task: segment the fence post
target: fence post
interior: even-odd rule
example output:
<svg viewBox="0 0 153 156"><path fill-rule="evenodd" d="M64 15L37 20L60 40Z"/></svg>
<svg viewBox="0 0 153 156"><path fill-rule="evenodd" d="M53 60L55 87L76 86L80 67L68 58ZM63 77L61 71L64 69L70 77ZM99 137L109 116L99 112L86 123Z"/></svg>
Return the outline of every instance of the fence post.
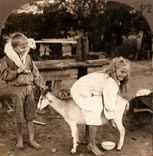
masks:
<svg viewBox="0 0 153 156"><path fill-rule="evenodd" d="M78 37L77 39L77 43L76 47L77 45L76 49L77 61L80 62L82 61L82 50L81 37Z"/></svg>
<svg viewBox="0 0 153 156"><path fill-rule="evenodd" d="M82 40L82 44L83 48L82 47L83 51L83 61L87 61L89 52L89 44L88 37L86 36L84 36Z"/></svg>

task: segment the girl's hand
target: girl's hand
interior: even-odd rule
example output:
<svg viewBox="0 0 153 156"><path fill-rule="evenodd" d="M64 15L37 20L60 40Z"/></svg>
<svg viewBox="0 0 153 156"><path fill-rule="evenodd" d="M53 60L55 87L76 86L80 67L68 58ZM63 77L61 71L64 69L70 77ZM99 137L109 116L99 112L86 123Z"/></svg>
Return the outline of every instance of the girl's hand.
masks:
<svg viewBox="0 0 153 156"><path fill-rule="evenodd" d="M112 108L108 107L105 106L105 110L108 112L110 112L114 111Z"/></svg>

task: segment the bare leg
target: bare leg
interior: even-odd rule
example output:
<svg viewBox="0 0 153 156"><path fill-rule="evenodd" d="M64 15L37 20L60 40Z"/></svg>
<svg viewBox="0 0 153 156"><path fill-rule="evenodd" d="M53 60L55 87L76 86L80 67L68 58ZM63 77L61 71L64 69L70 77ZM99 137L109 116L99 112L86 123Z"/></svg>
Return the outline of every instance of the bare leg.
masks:
<svg viewBox="0 0 153 156"><path fill-rule="evenodd" d="M122 123L122 121L116 121L116 124L120 134L119 144L118 142L117 150L121 150L123 146L124 142L125 134L125 129Z"/></svg>
<svg viewBox="0 0 153 156"><path fill-rule="evenodd" d="M27 126L29 137L29 139L30 145L36 149L39 149L37 150L41 149L40 145L34 140L34 128L33 121L27 121Z"/></svg>
<svg viewBox="0 0 153 156"><path fill-rule="evenodd" d="M96 145L96 143L95 139L98 127L99 126L95 126L91 125L89 127L89 143L87 147L90 151L91 151L97 156L102 156L106 154L100 150Z"/></svg>
<svg viewBox="0 0 153 156"><path fill-rule="evenodd" d="M16 123L16 128L17 142L16 147L19 149L23 149L24 147L23 146L23 142L22 129L22 123Z"/></svg>
<svg viewBox="0 0 153 156"><path fill-rule="evenodd" d="M89 140L89 125L86 125L85 129L85 133L82 143L84 144L88 144Z"/></svg>

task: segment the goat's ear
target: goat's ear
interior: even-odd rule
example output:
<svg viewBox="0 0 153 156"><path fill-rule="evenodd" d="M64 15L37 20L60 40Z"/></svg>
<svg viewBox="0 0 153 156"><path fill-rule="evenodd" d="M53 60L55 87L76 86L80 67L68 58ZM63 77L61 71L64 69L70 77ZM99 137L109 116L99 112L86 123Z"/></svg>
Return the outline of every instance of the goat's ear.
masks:
<svg viewBox="0 0 153 156"><path fill-rule="evenodd" d="M40 109L42 97L42 95L41 95L38 102L37 107L37 109Z"/></svg>
<svg viewBox="0 0 153 156"><path fill-rule="evenodd" d="M41 104L40 109L41 110L45 108L49 105L49 102L47 98L45 98L41 100Z"/></svg>

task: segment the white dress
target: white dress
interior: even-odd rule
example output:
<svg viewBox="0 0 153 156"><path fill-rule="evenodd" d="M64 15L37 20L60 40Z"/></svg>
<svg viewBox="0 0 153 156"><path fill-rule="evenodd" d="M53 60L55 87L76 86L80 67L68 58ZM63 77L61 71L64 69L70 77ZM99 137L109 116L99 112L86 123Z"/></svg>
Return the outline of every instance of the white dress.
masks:
<svg viewBox="0 0 153 156"><path fill-rule="evenodd" d="M105 73L95 72L96 73L91 73L82 77L74 83L72 87L71 88L71 95L74 100L79 107L81 108L85 118L87 124L90 125L100 125L102 124L101 117L102 110L104 109L104 112L106 118L109 119L114 119L116 103L117 95L119 89L118 85L115 80ZM102 98L103 96L103 100ZM104 105L103 104L104 101Z"/></svg>

